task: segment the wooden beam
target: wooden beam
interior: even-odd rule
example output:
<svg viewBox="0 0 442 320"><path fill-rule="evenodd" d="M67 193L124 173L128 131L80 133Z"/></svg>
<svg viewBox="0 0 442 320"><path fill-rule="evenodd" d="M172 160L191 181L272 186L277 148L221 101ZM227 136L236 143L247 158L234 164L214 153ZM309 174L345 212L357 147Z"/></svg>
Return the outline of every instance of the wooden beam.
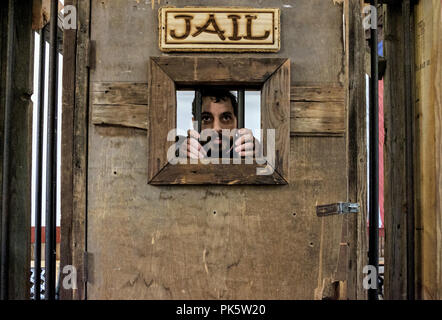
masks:
<svg viewBox="0 0 442 320"><path fill-rule="evenodd" d="M343 87L335 86L292 86L290 92L291 105L290 118L290 136L344 136L345 130L345 91ZM148 109L148 83L106 82L92 82L91 87L92 123L98 125L111 125L147 129Z"/></svg>
<svg viewBox="0 0 442 320"><path fill-rule="evenodd" d="M61 298L81 300L86 299L86 287L87 275L85 271L86 230L87 208L87 167L89 106L88 108L89 78L89 70L87 63L89 51L87 46L90 35L90 0L72 0L65 3L74 5L77 9L77 24L78 30L71 30L65 31L64 54L66 58L63 72L64 86L63 111L62 154L62 180L62 198L61 207L67 210L62 212L61 219L62 240L61 266L70 265L75 266L77 273L77 290L67 290L61 289Z"/></svg>
<svg viewBox="0 0 442 320"><path fill-rule="evenodd" d="M152 58L174 81L178 85L193 85L197 83L200 85L205 83L216 84L226 84L233 85L237 84L246 85L260 85L268 79L272 74L276 70L287 60L282 58L261 59L257 58L253 59L249 58L221 58L187 57L181 57L178 59L175 57L156 57Z"/></svg>
<svg viewBox="0 0 442 320"><path fill-rule="evenodd" d="M366 149L367 145L366 126L366 100L364 67L365 55L365 45L364 32L361 27L362 21L361 14L361 2L357 0L348 0L344 5L347 36L346 58L348 65L348 79L346 85L348 89L347 104L347 132L352 133L347 135L348 163L348 188L349 192L348 201L360 203L360 214L345 216L343 221L347 228L347 234L344 235L343 242L348 244L348 248L347 295L348 299L366 300L367 292L363 286L363 269L368 263L367 253L368 249L366 224L367 218L367 154Z"/></svg>
<svg viewBox="0 0 442 320"><path fill-rule="evenodd" d="M9 120L10 131L9 174L8 173L9 187L8 197L9 219L6 228L7 248L6 252L7 258L7 286L6 299L30 299L30 261L31 187L32 137L32 104L31 97L33 89L33 57L32 53L33 43L33 36L31 31L32 19L32 2L28 0L14 2L14 50L12 66L12 111ZM5 106L5 67L8 59L5 52L7 36L7 15L8 1L3 1L1 5L1 45L0 49L1 79L0 106L1 132L2 138L4 133L3 129ZM3 152L1 152L0 161L3 168Z"/></svg>
<svg viewBox="0 0 442 320"><path fill-rule="evenodd" d="M405 115L404 60L403 29L401 9L401 5L389 6L386 9L384 29L385 37L385 55L389 62L386 69L384 88L384 124L385 128L384 167L384 221L386 238L385 249L385 278L384 285L385 299L406 299L407 295L407 258L406 225L407 209L405 151L406 140L405 123Z"/></svg>

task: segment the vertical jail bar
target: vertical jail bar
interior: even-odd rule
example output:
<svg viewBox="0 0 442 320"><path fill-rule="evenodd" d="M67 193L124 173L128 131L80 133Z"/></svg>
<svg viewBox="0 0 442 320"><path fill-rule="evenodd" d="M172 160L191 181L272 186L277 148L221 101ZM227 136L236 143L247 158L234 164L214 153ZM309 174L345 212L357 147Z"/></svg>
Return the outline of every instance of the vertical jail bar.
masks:
<svg viewBox="0 0 442 320"><path fill-rule="evenodd" d="M245 126L245 91L244 89L240 89L239 91L238 89L238 128L244 128Z"/></svg>
<svg viewBox="0 0 442 320"><path fill-rule="evenodd" d="M370 123L370 135L369 139L370 153L369 162L370 160L370 172L369 181L370 185L369 196L369 249L368 256L370 265L375 267L376 271L376 289L368 289L368 300L378 300L378 284L379 248L379 135L378 82L378 41L377 28L371 28L370 46L371 52L371 72L370 85L369 108L370 115L369 119ZM377 9L378 0L370 0L370 4Z"/></svg>
<svg viewBox="0 0 442 320"><path fill-rule="evenodd" d="M46 54L44 36L44 30L41 28L40 35L39 49L38 84L38 101L36 107L36 114L37 124L35 133L36 135L36 161L35 166L36 170L35 183L35 206L34 210L35 214L35 237L34 260L34 294L35 300L40 300L41 286L41 233L42 201L42 182L43 160L43 138L44 116L44 103L45 81L45 56Z"/></svg>
<svg viewBox="0 0 442 320"><path fill-rule="evenodd" d="M56 252L56 204L56 135L57 95L57 31L58 9L58 0L51 0L50 25L50 40L49 63L48 103L47 122L47 149L46 184L46 204L45 261L45 299L50 300L55 299L55 274Z"/></svg>
<svg viewBox="0 0 442 320"><path fill-rule="evenodd" d="M12 80L14 60L14 0L9 0L8 7L8 23L6 60L7 58L6 71L5 106L4 122L3 155L3 168L2 203L2 217L1 244L1 286L0 299L4 300L8 299L8 285L9 279L8 275L9 259L9 203L10 198L9 195L10 187L9 189L10 149L10 143L11 127L10 122L12 106L13 92Z"/></svg>
<svg viewBox="0 0 442 320"><path fill-rule="evenodd" d="M202 124L201 116L202 106L202 98L201 89L197 89L195 92L195 103L196 101L195 108L195 116L198 123L198 127L196 131L201 132Z"/></svg>

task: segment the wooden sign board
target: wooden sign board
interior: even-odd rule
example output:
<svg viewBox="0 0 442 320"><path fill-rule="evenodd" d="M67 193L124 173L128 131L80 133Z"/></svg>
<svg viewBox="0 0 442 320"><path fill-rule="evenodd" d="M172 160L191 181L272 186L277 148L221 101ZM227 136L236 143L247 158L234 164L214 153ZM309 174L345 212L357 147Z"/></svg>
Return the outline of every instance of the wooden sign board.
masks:
<svg viewBox="0 0 442 320"><path fill-rule="evenodd" d="M159 46L161 51L227 51L242 52L246 51L253 52L277 52L280 48L280 12L278 8L259 9L247 8L207 7L194 7L180 8L164 7L159 9Z"/></svg>

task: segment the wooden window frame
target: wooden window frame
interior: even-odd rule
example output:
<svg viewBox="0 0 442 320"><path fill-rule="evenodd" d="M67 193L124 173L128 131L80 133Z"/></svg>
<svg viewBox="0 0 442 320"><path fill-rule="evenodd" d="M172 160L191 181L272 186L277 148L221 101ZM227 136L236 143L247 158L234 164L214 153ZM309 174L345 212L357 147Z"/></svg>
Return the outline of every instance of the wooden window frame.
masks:
<svg viewBox="0 0 442 320"><path fill-rule="evenodd" d="M223 185L240 184L287 184L289 171L290 131L290 60L285 58L213 58L168 56L168 57L150 57L148 137L149 148L148 157L148 183L153 185L194 184L219 184ZM267 175L256 175L256 169L267 165L253 164L169 164L167 157L167 151L175 143L167 140L168 131L176 127L176 93L177 87L203 86L202 85L252 86L261 88L261 129L275 129L275 158L273 174Z"/></svg>

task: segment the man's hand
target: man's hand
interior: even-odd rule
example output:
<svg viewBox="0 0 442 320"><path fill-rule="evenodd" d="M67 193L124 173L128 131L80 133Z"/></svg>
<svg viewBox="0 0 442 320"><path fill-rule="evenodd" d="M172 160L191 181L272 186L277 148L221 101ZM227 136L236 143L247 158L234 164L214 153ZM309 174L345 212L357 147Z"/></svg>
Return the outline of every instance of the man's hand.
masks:
<svg viewBox="0 0 442 320"><path fill-rule="evenodd" d="M257 155L259 150L259 144L258 140L255 139L251 130L246 128L243 128L238 130L240 137L235 140L234 144L235 146L234 151L238 153L241 157L252 157L253 155Z"/></svg>
<svg viewBox="0 0 442 320"><path fill-rule="evenodd" d="M188 137L186 141L187 142L182 143L180 149L180 155L187 155L188 158L197 159L201 158L205 158L207 155L206 151L204 149L201 145L198 140L200 136L200 135L197 131L193 130L188 130Z"/></svg>

